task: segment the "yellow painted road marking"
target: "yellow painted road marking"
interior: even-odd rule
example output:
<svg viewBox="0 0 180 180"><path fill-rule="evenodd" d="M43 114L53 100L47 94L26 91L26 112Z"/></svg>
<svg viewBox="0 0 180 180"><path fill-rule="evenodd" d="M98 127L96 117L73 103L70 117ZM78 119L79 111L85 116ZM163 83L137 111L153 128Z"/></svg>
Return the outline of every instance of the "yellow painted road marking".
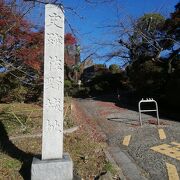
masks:
<svg viewBox="0 0 180 180"><path fill-rule="evenodd" d="M166 139L166 137L165 133L163 129L158 129L160 139L163 140L161 139Z"/></svg>
<svg viewBox="0 0 180 180"><path fill-rule="evenodd" d="M166 162L167 171L168 171L169 180L179 180L179 178L176 167L173 165Z"/></svg>
<svg viewBox="0 0 180 180"><path fill-rule="evenodd" d="M180 148L179 143L173 142L169 145L170 144L164 144L157 146L151 147L150 149L165 155L176 159L179 160L180 160Z"/></svg>
<svg viewBox="0 0 180 180"><path fill-rule="evenodd" d="M123 141L123 145L128 146L131 138L131 135L127 135L129 136L125 136Z"/></svg>

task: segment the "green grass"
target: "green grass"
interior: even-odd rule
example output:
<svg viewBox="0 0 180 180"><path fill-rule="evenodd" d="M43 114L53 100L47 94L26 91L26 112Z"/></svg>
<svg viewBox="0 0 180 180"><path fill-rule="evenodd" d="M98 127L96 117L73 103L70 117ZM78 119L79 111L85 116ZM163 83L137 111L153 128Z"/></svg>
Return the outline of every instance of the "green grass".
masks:
<svg viewBox="0 0 180 180"><path fill-rule="evenodd" d="M64 151L69 152L74 164L74 172L85 179L89 179L98 175L105 170L114 171L110 164L107 163L103 150L104 144L97 142L86 132L81 129L69 134L64 136ZM42 132L42 107L34 104L14 103L12 104L0 104L0 120L3 124L7 133L9 137L17 137L27 135L33 135L38 134ZM19 171L21 169L23 162L11 157L12 156L0 151L0 179L10 179L19 180L23 179ZM26 153L41 154L41 146L42 142L40 136L35 138L29 138L15 139L11 141L15 146L18 149ZM71 105L70 107L71 99L69 98L65 100L65 111L67 106L68 108L66 113L65 122L65 128L69 128L74 126L73 115L71 112ZM14 116L10 112L14 112L19 119L26 127L26 129L24 129ZM34 111L28 119L29 112L38 109L40 111ZM30 162L27 158L28 164Z"/></svg>
<svg viewBox="0 0 180 180"><path fill-rule="evenodd" d="M17 160L12 158L5 154L0 153L0 179L4 180L8 179L12 179L13 180L18 179L18 180L22 179L22 178L19 173L20 172L18 172L21 167L22 163Z"/></svg>
<svg viewBox="0 0 180 180"><path fill-rule="evenodd" d="M15 136L25 134L33 134L33 133L41 130L42 124L42 108L39 106L32 104L17 103L13 103L11 104L0 104L0 120L4 125L9 136Z"/></svg>
<svg viewBox="0 0 180 180"><path fill-rule="evenodd" d="M21 161L20 163L18 160L11 158L10 157L6 155L6 156L4 155L0 155L0 158L3 163L2 164L2 168L6 168L16 170L14 169L18 170L21 165Z"/></svg>
<svg viewBox="0 0 180 180"><path fill-rule="evenodd" d="M104 167L105 171L109 171L113 176L117 175L118 171L116 167L110 162L106 162L105 166Z"/></svg>

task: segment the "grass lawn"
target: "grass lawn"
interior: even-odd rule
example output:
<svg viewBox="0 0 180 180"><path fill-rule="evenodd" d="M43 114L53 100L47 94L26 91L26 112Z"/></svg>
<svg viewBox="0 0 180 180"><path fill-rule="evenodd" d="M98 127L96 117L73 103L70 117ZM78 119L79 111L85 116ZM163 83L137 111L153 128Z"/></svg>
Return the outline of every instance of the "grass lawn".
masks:
<svg viewBox="0 0 180 180"><path fill-rule="evenodd" d="M33 157L41 154L41 144L42 122L42 107L38 105L33 104L15 103L10 104L0 104L0 179L10 179L15 180L26 179L30 179L30 170L32 159ZM105 157L103 150L103 144L92 139L86 132L81 129L74 132L70 134L64 135L64 151L69 152L73 160L74 166L74 172L84 179L93 179L102 172L107 170L110 166ZM76 125L72 117L70 105L70 100L65 99L65 106L64 111L65 117L64 124L64 128L70 128Z"/></svg>

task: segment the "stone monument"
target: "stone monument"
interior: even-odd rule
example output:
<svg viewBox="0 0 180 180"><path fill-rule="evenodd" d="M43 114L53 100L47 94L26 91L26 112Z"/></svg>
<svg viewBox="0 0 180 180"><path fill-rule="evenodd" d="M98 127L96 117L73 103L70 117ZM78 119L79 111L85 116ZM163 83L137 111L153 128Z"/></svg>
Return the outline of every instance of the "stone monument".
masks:
<svg viewBox="0 0 180 180"><path fill-rule="evenodd" d="M73 180L73 165L72 161L67 153L63 153L63 116L64 94L64 12L62 6L55 5L51 4L47 4L45 7L45 38L44 61L44 86L43 109L43 124L42 147L42 160L35 158L33 160L31 170L31 180Z"/></svg>

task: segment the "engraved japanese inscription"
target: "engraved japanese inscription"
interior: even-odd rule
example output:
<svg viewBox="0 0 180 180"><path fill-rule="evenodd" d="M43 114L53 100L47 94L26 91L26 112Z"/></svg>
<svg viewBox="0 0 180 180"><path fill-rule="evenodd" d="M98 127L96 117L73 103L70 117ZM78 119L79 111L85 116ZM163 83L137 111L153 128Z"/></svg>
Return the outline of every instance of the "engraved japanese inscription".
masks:
<svg viewBox="0 0 180 180"><path fill-rule="evenodd" d="M46 107L50 109L53 109L58 111L62 111L63 109L61 106L61 99L59 98L53 97L55 98L48 98L45 104Z"/></svg>
<svg viewBox="0 0 180 180"><path fill-rule="evenodd" d="M63 28L62 27L61 23L62 25L62 20L61 16L54 12L55 13L49 14L49 21L47 25L48 26L54 25L59 28Z"/></svg>
<svg viewBox="0 0 180 180"><path fill-rule="evenodd" d="M47 36L48 44L52 45L56 45L64 43L62 41L62 38L63 40L62 36L61 36L57 33L47 33Z"/></svg>
<svg viewBox="0 0 180 180"><path fill-rule="evenodd" d="M63 67L62 60L56 56L49 56L49 70L51 71L62 70L62 65Z"/></svg>
<svg viewBox="0 0 180 180"><path fill-rule="evenodd" d="M57 131L62 132L61 129L61 124L57 121L59 120L54 120L52 121L51 119L47 119L47 126L49 131Z"/></svg>
<svg viewBox="0 0 180 180"><path fill-rule="evenodd" d="M47 84L46 89L49 90L55 89L60 90L62 86L62 81L60 76L58 77L54 77L50 76L52 77L46 77Z"/></svg>

